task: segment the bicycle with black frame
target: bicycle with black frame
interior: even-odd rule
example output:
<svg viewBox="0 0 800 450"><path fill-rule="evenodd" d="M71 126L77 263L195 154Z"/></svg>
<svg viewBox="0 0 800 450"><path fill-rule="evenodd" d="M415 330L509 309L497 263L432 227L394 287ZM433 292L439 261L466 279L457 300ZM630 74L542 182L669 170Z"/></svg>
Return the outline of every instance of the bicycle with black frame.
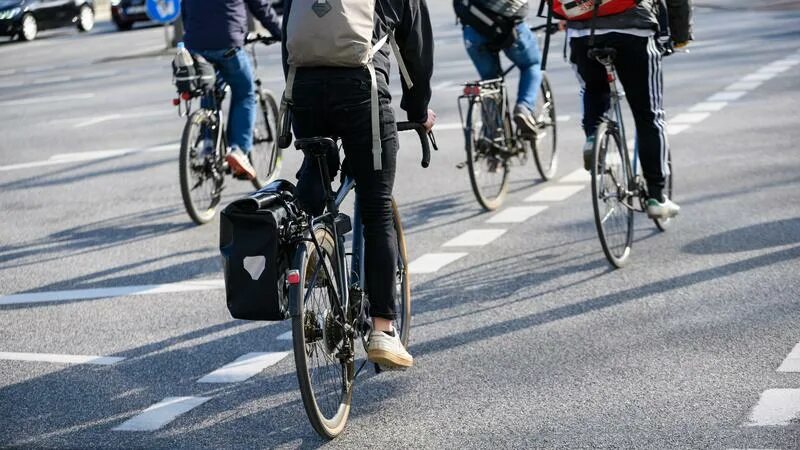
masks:
<svg viewBox="0 0 800 450"><path fill-rule="evenodd" d="M530 153L533 158L540 175L545 182L555 176L558 164L557 145L557 120L554 97L549 80L544 72L534 113L537 125L534 139L521 133L512 119L505 78L516 66L512 63L498 78L466 83L462 94L458 99L459 111L465 138L466 161L459 164L458 168L467 167L473 192L480 205L485 209L491 211L502 205L508 190L510 167L515 159L521 165L526 164ZM547 24L530 28L538 35L542 33L552 34L558 31L557 25Z"/></svg>
<svg viewBox="0 0 800 450"><path fill-rule="evenodd" d="M179 174L182 199L187 212L196 225L204 224L212 220L220 203L226 175L232 172L226 160L228 150L227 139L227 122L222 106L230 88L220 76L212 70L207 76L213 80L205 82L214 88L196 90L192 92L183 92L173 102L179 109L179 114L187 117L181 141L179 161ZM256 177L251 180L254 187L259 189L274 180L280 172L282 161L282 151L277 144L278 109L274 95L262 86L261 80L256 76L255 80L256 98L256 120L253 132L253 146L248 155L251 163L256 170ZM258 67L254 44L258 42L268 45L280 42L279 38L267 37L256 34L248 34L244 41L249 48L255 71ZM193 99L201 99L201 108L192 113L191 108Z"/></svg>
<svg viewBox="0 0 800 450"><path fill-rule="evenodd" d="M310 217L300 212L288 227L292 235L290 247L291 261L286 275L296 369L301 394L307 415L314 429L322 436L329 439L338 435L344 428L350 412L352 391L355 379L366 363L366 359L356 368L357 339L366 348L371 324L368 313L369 297L365 281L363 226L360 219L357 195L353 220L340 211L340 206L355 187L355 180L346 173L337 192L332 190L326 154L338 150L337 140L328 136L295 140L295 147L317 161L325 194L325 212L317 217ZM392 199L392 210L398 250L396 277L397 294L395 308L399 314L393 324L404 346L408 345L411 320L411 295L405 239L397 205ZM436 149L434 138L420 123L401 122L397 124L398 131L414 130L418 133L423 150L422 167L428 167L430 159L429 139ZM351 252L346 251L345 235L352 231Z"/></svg>

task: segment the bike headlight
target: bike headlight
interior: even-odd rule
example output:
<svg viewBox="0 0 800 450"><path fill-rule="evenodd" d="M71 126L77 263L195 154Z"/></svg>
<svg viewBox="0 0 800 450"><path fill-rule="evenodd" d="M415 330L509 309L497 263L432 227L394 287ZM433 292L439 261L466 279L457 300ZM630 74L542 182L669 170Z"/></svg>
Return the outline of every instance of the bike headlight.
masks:
<svg viewBox="0 0 800 450"><path fill-rule="evenodd" d="M14 8L2 11L0 11L0 20L5 19L10 19L15 17L21 12L21 8L17 7Z"/></svg>

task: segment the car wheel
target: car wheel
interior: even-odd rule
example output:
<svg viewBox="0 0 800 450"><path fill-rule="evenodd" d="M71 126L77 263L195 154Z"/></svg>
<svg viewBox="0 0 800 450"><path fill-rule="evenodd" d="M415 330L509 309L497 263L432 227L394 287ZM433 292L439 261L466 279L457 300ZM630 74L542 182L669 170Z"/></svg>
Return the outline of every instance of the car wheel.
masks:
<svg viewBox="0 0 800 450"><path fill-rule="evenodd" d="M115 24L118 31L127 31L131 30L133 26L133 22L119 22L115 21Z"/></svg>
<svg viewBox="0 0 800 450"><path fill-rule="evenodd" d="M26 14L23 18L21 22L21 27L19 35L21 41L30 41L34 40L38 32L38 25L36 20L32 14Z"/></svg>
<svg viewBox="0 0 800 450"><path fill-rule="evenodd" d="M94 13L91 8L87 5L82 5L79 11L77 23L78 30L82 32L86 32L90 31L93 27L95 22Z"/></svg>

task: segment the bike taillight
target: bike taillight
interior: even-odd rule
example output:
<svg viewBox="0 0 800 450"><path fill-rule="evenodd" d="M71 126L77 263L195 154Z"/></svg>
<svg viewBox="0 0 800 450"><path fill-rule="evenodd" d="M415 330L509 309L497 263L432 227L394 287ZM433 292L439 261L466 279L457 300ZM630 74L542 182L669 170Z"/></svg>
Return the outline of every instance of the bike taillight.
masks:
<svg viewBox="0 0 800 450"><path fill-rule="evenodd" d="M291 270L287 272L286 277L287 283L290 285L298 285L300 282L300 274L298 270Z"/></svg>
<svg viewBox="0 0 800 450"><path fill-rule="evenodd" d="M191 93L187 92L182 92L180 95L181 99L187 101L191 99Z"/></svg>
<svg viewBox="0 0 800 450"><path fill-rule="evenodd" d="M481 91L481 89L479 85L465 85L463 92L464 96L476 96L480 95Z"/></svg>
<svg viewBox="0 0 800 450"><path fill-rule="evenodd" d="M615 81L615 77L614 74L609 72L608 74L607 72L607 80L610 84L611 83Z"/></svg>
<svg viewBox="0 0 800 450"><path fill-rule="evenodd" d="M178 106L180 105L181 99L179 98L173 98L172 101L173 106Z"/></svg>

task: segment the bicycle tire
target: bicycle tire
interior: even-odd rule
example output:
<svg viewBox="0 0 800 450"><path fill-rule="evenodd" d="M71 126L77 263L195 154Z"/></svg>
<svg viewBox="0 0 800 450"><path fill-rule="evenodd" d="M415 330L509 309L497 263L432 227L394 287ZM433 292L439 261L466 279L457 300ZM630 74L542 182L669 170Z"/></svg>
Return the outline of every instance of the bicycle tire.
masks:
<svg viewBox="0 0 800 450"><path fill-rule="evenodd" d="M472 101L467 116L467 122L464 132L466 156L471 188L479 204L487 211L493 211L502 205L508 190L508 175L509 169L507 160L498 154L496 150L487 148L485 140L481 140L481 135L486 132L483 128L483 114L481 102ZM495 175L499 175L500 181L490 181L486 187L482 187L482 179L491 180L497 180Z"/></svg>
<svg viewBox="0 0 800 450"><path fill-rule="evenodd" d="M630 196L631 170L627 153L622 144L618 131L604 120L599 125L595 134L593 169L591 174L592 188L592 200L596 227L603 251L610 264L619 269L627 263L631 250L633 238L633 209L628 202L632 200Z"/></svg>
<svg viewBox="0 0 800 450"><path fill-rule="evenodd" d="M669 174L666 178L665 182L664 193L671 199L673 199L674 188L673 181L673 167L672 163L671 152L667 151L667 165ZM659 230L663 232L668 230L674 222L675 217L670 218L662 219L653 219L656 226Z"/></svg>
<svg viewBox="0 0 800 450"><path fill-rule="evenodd" d="M408 263L406 243L398 207L394 199L392 199L392 207L393 221L397 239L398 257L396 273L396 280L397 294L395 300L395 309L398 315L393 325L400 335L400 339L403 345L407 348L410 337L411 319L411 296L410 275L408 271Z"/></svg>
<svg viewBox="0 0 800 450"><path fill-rule="evenodd" d="M335 352L347 338L352 349L352 338L345 337L337 342L337 332L344 336L344 327L334 321L332 300L335 296L335 291L324 271L318 267L321 262L333 270L334 241L332 233L321 223L314 231L323 256L321 261L313 243L305 241L299 246L292 267L300 272L300 282L289 289L289 300L294 309L292 316L292 334L296 369L300 391L306 413L313 427L323 438L332 439L342 432L349 416L355 364L352 360L345 362L336 357ZM318 294L327 294L327 301L314 295L314 287L322 289ZM315 283L310 293L308 283Z"/></svg>
<svg viewBox="0 0 800 450"><path fill-rule="evenodd" d="M214 149L209 150L209 138L213 144L214 131L209 131L210 136L202 137L203 129L214 130L213 115L208 110L200 109L191 114L188 118L182 135L179 158L179 174L181 194L186 211L192 220L199 225L205 224L212 220L216 213L216 209L221 199L221 189L223 182L221 171L221 161L214 159Z"/></svg>
<svg viewBox="0 0 800 450"><path fill-rule="evenodd" d="M537 135L536 142L531 145L536 167L542 179L548 181L554 177L558 168L557 137L557 118L554 99L549 80L545 75L542 80L540 91L537 102L536 112L537 124Z"/></svg>
<svg viewBox="0 0 800 450"><path fill-rule="evenodd" d="M254 188L259 189L276 179L282 168L282 151L278 146L278 108L274 96L267 89L259 89L258 94L258 110L256 114L256 120L253 132L253 146L250 156L251 163L256 170L256 177L251 180Z"/></svg>

